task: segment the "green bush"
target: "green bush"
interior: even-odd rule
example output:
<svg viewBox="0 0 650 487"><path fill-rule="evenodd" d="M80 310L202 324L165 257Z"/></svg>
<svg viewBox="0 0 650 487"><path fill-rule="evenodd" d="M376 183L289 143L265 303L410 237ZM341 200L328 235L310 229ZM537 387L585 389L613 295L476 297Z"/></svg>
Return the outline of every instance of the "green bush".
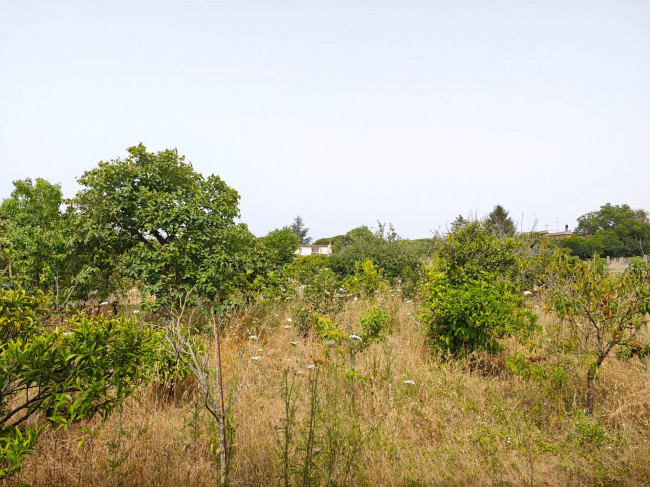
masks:
<svg viewBox="0 0 650 487"><path fill-rule="evenodd" d="M306 284L310 282L316 273L323 269L329 269L328 257L321 255L314 255L312 256L300 256L298 257L285 267L283 274L288 278L292 279L302 284Z"/></svg>
<svg viewBox="0 0 650 487"><path fill-rule="evenodd" d="M423 304L420 317L427 329L427 333L433 345L444 351L457 355L462 355L479 350L494 352L502 349L499 339L508 336L527 337L535 328L537 316L524 308L524 300L515 285L506 281L499 280L497 275L486 276L486 280L470 280L458 284L451 281L443 272L431 271L423 287Z"/></svg>
<svg viewBox="0 0 650 487"><path fill-rule="evenodd" d="M154 363L157 344L156 332L132 320L79 317L70 320L68 330L57 329L48 333L44 330L38 317L41 312L42 300L14 291L0 291L0 301L6 310L7 303L22 302L20 311L2 315L3 341L0 345L0 478L20 472L20 459L31 451L37 440L40 428L24 428L25 421L34 415L56 427L66 427L70 422L90 418L98 414L105 419L147 378ZM19 333L7 333L7 329L18 329Z"/></svg>
<svg viewBox="0 0 650 487"><path fill-rule="evenodd" d="M355 263L371 260L378 268L382 269L384 278L394 285L401 285L405 291L415 292L420 275L422 255L418 252L427 246L412 245L407 241L400 239L392 226L379 223L378 228L374 233L366 227L361 227L350 231L345 237L334 241L332 254L329 265L342 279L355 273Z"/></svg>
<svg viewBox="0 0 650 487"><path fill-rule="evenodd" d="M432 344L443 351L459 356L480 350L495 352L502 348L499 340L506 336L527 337L535 330L537 316L526 309L521 287L523 283L529 284L530 272L538 267L532 264L538 259L534 244L522 238L502 236L493 233L486 223L474 221L465 223L438 244L432 265L427 271L422 288L423 303L420 314Z"/></svg>
<svg viewBox="0 0 650 487"><path fill-rule="evenodd" d="M364 261L354 263L354 274L346 278L343 283L344 288L351 293L363 296L371 296L377 293L382 293L388 291L389 283L383 276L384 271L376 266L369 258Z"/></svg>

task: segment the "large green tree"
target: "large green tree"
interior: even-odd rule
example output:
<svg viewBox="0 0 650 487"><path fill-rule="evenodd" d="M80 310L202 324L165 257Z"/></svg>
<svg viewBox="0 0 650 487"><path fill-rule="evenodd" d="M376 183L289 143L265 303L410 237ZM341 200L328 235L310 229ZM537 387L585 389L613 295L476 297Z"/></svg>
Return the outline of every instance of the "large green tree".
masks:
<svg viewBox="0 0 650 487"><path fill-rule="evenodd" d="M272 230L262 240L265 246L270 252L272 261L277 268L281 268L295 259L297 250L300 242L298 236L293 233L290 227L282 227L284 228Z"/></svg>
<svg viewBox="0 0 650 487"><path fill-rule="evenodd" d="M578 226L575 233L579 235L587 235L586 239L576 239L560 242L561 246L571 248L574 254L581 257L590 257L597 253L605 256L618 257L641 256L647 254L650 250L650 218L645 210L634 210L628 205L612 205L608 202L598 210L578 217Z"/></svg>
<svg viewBox="0 0 650 487"><path fill-rule="evenodd" d="M164 150L156 153L148 152L143 144L128 149L128 157L99 163L98 167L87 172L78 180L82 187L72 202L85 244L96 251L96 265L109 273L115 272L133 280L147 296L155 297L155 306L176 304L189 293L222 304L241 290L245 290L256 275L265 270L264 249L244 224L237 223L239 194L216 175L205 177L195 171L176 150Z"/></svg>
<svg viewBox="0 0 650 487"><path fill-rule="evenodd" d="M39 178L34 181L28 179L14 181L14 189L11 195L0 204L0 233L1 261L0 278L5 287L12 287L18 285L30 291L39 290L53 295L53 305L60 309L79 291L84 279L83 255L76 248L74 225L72 214L66 211L60 186Z"/></svg>

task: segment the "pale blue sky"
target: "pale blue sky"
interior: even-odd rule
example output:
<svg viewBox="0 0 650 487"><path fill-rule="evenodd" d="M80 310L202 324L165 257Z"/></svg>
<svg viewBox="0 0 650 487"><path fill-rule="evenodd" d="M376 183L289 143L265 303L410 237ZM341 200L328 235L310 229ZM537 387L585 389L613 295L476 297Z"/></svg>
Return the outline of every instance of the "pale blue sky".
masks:
<svg viewBox="0 0 650 487"><path fill-rule="evenodd" d="M78 190L74 179L101 161L125 156L125 149L141 141L152 151L174 146L204 174L215 173L240 192L242 218L258 236L290 222L300 213L315 238L343 233L359 225L392 222L403 237L427 237L460 214L485 215L499 202L528 228L537 217L539 228L561 226L607 202L650 209L650 1L351 1L96 2L0 0L0 198L8 197L13 179L38 176L62 184L66 197Z"/></svg>

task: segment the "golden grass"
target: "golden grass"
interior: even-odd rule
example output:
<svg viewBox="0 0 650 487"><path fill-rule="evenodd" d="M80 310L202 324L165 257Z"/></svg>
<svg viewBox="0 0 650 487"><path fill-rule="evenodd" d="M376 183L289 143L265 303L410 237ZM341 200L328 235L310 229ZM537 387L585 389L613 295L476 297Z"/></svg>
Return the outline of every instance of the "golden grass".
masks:
<svg viewBox="0 0 650 487"><path fill-rule="evenodd" d="M466 364L433 359L418 325L416 305L397 298L386 298L382 303L395 315L394 332L386 344L373 345L357 358L357 367L365 380L345 378L346 365L342 359L325 358L323 342L314 337L302 338L294 328L283 329L292 313L290 302L242 318L223 340L225 372L230 387L241 372L238 356L246 347L248 333L257 333L262 323L266 325L255 347L262 349L232 414L235 430L230 478L232 486L281 485L282 467L280 453L285 403L282 397L284 370L299 384L294 440L290 446L291 485L301 485L309 406L309 364L318 362L318 397L320 409L315 427L316 443L322 450L314 456L315 485L326 485L328 464L332 464L330 485L409 486L440 485L468 486L473 485L648 485L650 475L650 387L647 362L634 359L624 363L613 358L606 362L598 381L596 413L593 420L583 415L584 372L575 369L563 391L549 391L547 384L523 380L506 370L504 356L518 348L510 341L504 354L482 359L472 371ZM103 424L98 420L63 431L45 430L34 454L25 461L21 480L35 486L199 486L216 484L211 438L215 437L192 383L186 383L178 400L162 400L152 386L141 387L138 401L130 399L123 409ZM343 323L356 323L369 302L350 303L340 317ZM86 436L81 426L99 431L79 447L79 441Z"/></svg>

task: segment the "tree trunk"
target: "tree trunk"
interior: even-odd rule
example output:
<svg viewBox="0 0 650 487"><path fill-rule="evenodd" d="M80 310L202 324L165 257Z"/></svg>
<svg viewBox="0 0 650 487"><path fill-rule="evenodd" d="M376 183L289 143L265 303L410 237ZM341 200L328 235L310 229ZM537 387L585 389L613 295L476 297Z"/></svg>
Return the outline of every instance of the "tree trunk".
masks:
<svg viewBox="0 0 650 487"><path fill-rule="evenodd" d="M227 466L226 445L226 430L225 417L221 416L220 420L218 422L219 438L220 446L220 470L219 475L220 477L219 484L221 487L225 487L227 482L226 471Z"/></svg>
<svg viewBox="0 0 650 487"><path fill-rule="evenodd" d="M219 397L219 416L217 422L218 424L220 448L220 480L219 485L223 487L227 485L227 455L226 432L226 415L224 399L224 390L221 360L220 333L220 324L213 326L215 338L215 363L216 381Z"/></svg>

